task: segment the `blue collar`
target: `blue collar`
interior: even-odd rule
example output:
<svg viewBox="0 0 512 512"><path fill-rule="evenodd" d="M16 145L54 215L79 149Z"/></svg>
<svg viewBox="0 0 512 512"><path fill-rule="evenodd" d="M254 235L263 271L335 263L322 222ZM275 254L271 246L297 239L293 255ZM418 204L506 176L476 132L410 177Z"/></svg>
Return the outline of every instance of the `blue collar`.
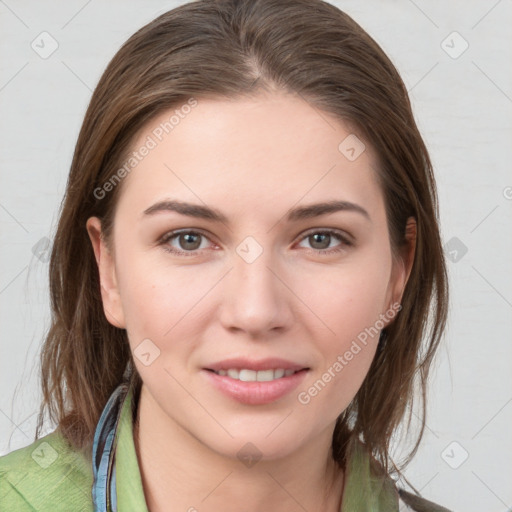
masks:
<svg viewBox="0 0 512 512"><path fill-rule="evenodd" d="M93 475L93 483L92 492L94 507L94 512L117 512L115 456L118 434L118 428L123 402L129 388L129 383L124 381L112 393L103 410L95 430L92 453Z"/></svg>

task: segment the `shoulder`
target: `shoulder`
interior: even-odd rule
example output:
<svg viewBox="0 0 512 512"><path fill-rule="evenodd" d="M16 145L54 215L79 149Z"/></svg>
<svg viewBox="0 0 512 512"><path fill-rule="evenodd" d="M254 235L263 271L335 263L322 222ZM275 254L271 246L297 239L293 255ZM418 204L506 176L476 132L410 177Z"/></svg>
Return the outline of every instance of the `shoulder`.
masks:
<svg viewBox="0 0 512 512"><path fill-rule="evenodd" d="M402 489L397 489L399 497L399 502L400 506L399 511L402 512L406 512L410 511L417 512L452 512L446 508L436 504L421 497L408 492Z"/></svg>
<svg viewBox="0 0 512 512"><path fill-rule="evenodd" d="M92 512L93 508L91 493L93 478L91 463L83 453L75 450L59 431L55 431L26 446L0 457L0 510L21 512L30 511L63 511Z"/></svg>
<svg viewBox="0 0 512 512"><path fill-rule="evenodd" d="M354 438L348 447L347 455L348 459L346 494L346 505L343 511L362 510L375 510L405 512L451 512L450 510L421 497L406 491L400 487L394 478L383 470L382 466L372 455L365 445L359 439Z"/></svg>

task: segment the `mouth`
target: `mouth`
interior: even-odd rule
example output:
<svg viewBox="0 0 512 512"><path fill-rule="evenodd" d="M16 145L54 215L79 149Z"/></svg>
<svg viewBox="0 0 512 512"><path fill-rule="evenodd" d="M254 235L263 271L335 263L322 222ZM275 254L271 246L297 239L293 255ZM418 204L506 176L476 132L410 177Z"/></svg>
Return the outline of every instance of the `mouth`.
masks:
<svg viewBox="0 0 512 512"><path fill-rule="evenodd" d="M233 359L212 365L208 368L203 368L201 374L205 376L207 383L215 390L220 392L223 396L242 404L251 405L263 405L272 403L289 396L293 390L297 388L309 372L311 368L280 359L268 359L263 361L237 360Z"/></svg>
<svg viewBox="0 0 512 512"><path fill-rule="evenodd" d="M206 370L220 376L244 382L269 382L291 376L297 373L309 370L309 368L294 369L288 368L289 369L280 368L261 370L254 370L246 368L237 368L221 369L217 370L206 368Z"/></svg>

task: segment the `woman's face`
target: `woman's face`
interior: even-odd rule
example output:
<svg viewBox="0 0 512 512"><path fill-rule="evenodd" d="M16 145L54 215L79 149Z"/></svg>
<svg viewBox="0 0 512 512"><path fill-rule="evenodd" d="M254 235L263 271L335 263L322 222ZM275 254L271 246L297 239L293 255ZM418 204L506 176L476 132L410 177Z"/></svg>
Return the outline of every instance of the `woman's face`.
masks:
<svg viewBox="0 0 512 512"><path fill-rule="evenodd" d="M351 402L369 369L381 330L395 315L407 275L402 265L393 263L382 192L376 182L374 155L343 124L296 97L275 93L234 101L199 99L193 106L171 109L149 123L133 144L133 167L124 179L114 221L112 255L98 239L99 219L89 218L88 228L99 264L105 313L110 323L126 329L134 358L155 415L175 424L218 453L233 456L249 441L268 459L284 456L322 435L331 437L336 418ZM311 207L340 201L337 208Z"/></svg>

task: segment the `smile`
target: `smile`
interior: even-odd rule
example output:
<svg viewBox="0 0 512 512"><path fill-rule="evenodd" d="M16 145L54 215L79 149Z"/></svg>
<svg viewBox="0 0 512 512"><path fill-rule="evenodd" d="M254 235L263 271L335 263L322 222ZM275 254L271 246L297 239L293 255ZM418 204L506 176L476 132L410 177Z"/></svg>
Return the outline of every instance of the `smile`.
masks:
<svg viewBox="0 0 512 512"><path fill-rule="evenodd" d="M218 375L223 376L227 376L233 379L245 382L267 382L271 381L292 375L300 370L278 368L276 369L261 370L257 371L249 369L233 369L213 371Z"/></svg>
<svg viewBox="0 0 512 512"><path fill-rule="evenodd" d="M309 369L286 369L281 368L261 370L242 369L203 369L202 374L213 387L222 394L237 402L249 405L262 405L271 403L285 397L298 387L308 373Z"/></svg>

